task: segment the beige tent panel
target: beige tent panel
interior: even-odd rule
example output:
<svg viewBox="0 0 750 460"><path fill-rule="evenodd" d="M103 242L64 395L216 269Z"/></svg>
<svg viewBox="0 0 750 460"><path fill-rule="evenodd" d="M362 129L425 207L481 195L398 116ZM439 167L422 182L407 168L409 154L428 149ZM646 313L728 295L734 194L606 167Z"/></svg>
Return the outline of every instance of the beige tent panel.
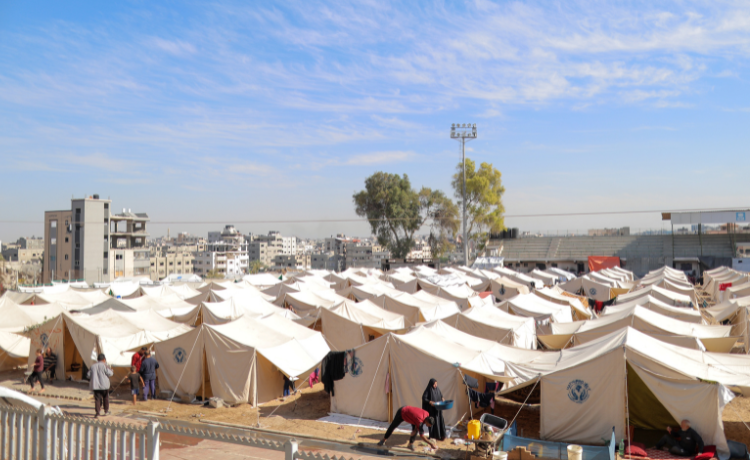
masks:
<svg viewBox="0 0 750 460"><path fill-rule="evenodd" d="M30 351L30 339L24 336L12 333L4 332L0 332L0 371L10 370L27 364Z"/></svg>
<svg viewBox="0 0 750 460"><path fill-rule="evenodd" d="M558 350L568 348L573 337L573 334L563 334L561 335L538 335L539 340L547 349L554 350Z"/></svg>
<svg viewBox="0 0 750 460"><path fill-rule="evenodd" d="M389 350L390 336L386 335L356 349L356 358L363 363L361 367L362 372L357 376L347 373L343 379L334 383L334 390L331 400L331 412L360 416L367 419L385 421L389 421L391 416L389 409L389 393L390 385L386 388L386 382L390 367L390 357Z"/></svg>
<svg viewBox="0 0 750 460"><path fill-rule="evenodd" d="M614 425L616 438L621 439L624 433L625 417L625 356L622 350L616 349L611 352L583 364L543 376L541 380L541 401L540 434L542 439L558 440L593 445L602 445L602 439L609 439ZM566 414L563 418L559 414Z"/></svg>
<svg viewBox="0 0 750 460"><path fill-rule="evenodd" d="M256 350L252 347L237 342L221 334L207 326L203 326L207 361L213 394L231 404L237 403L248 402L254 405L256 404L254 388L252 386L255 376Z"/></svg>
<svg viewBox="0 0 750 460"><path fill-rule="evenodd" d="M740 337L722 337L720 338L700 338L707 351L712 352L726 353L730 353L732 349Z"/></svg>

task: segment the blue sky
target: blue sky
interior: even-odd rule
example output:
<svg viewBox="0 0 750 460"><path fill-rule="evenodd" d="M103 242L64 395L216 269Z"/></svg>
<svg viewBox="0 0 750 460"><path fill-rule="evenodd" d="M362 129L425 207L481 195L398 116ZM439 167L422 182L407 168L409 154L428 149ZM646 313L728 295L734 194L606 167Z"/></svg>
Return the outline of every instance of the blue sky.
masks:
<svg viewBox="0 0 750 460"><path fill-rule="evenodd" d="M350 196L363 187L364 178L378 170L409 174L414 185L450 190L450 178L460 157L458 144L449 138L450 123L477 123L480 137L468 145L470 158L493 163L503 174L508 215L548 213L749 206L748 160L750 5L746 2L506 2L391 2L379 0L358 2L0 2L0 158L4 175L0 201L0 240L43 231L41 223L12 223L7 221L41 221L44 210L69 207L69 197L96 194L113 198L113 207L146 211L155 222L225 222L356 218ZM662 227L657 214L596 217L508 218L506 224L526 230L580 229L605 226ZM370 232L364 223L237 224L242 231L263 232L274 229L304 237L319 237L338 232L363 236ZM152 224L152 235L183 231L204 234L220 224Z"/></svg>

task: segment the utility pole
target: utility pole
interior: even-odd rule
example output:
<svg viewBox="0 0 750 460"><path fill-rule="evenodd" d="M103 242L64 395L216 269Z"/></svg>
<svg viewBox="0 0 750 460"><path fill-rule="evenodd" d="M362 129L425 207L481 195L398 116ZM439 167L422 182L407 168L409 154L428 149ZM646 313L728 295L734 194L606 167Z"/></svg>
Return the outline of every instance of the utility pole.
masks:
<svg viewBox="0 0 750 460"><path fill-rule="evenodd" d="M465 151L465 143L470 140L477 138L477 131L476 124L452 124L451 131L451 138L461 141L463 172L462 209L462 225L463 229L462 238L464 254L464 265L468 267L469 262L467 226L466 207L466 174Z"/></svg>

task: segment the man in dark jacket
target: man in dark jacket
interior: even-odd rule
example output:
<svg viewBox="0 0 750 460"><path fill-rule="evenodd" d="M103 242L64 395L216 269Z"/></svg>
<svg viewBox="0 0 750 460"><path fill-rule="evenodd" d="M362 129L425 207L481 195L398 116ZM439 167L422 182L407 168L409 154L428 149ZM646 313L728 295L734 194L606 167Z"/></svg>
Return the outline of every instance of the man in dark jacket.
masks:
<svg viewBox="0 0 750 460"><path fill-rule="evenodd" d="M52 351L51 347L47 347L44 356L44 370L49 373L48 378L48 382L52 383L52 380L56 378L56 373L57 355Z"/></svg>
<svg viewBox="0 0 750 460"><path fill-rule="evenodd" d="M153 399L155 397L155 389L156 371L159 367L157 360L152 356L150 351L146 351L145 358L141 361L140 373L143 379L144 383L143 395L144 401L148 401L149 390Z"/></svg>
<svg viewBox="0 0 750 460"><path fill-rule="evenodd" d="M690 427L690 421L685 419L681 422L679 431L670 429L672 427L667 427L668 434L664 435L656 445L656 449L662 449L666 446L673 455L685 457L692 457L703 452L704 442L698 433Z"/></svg>

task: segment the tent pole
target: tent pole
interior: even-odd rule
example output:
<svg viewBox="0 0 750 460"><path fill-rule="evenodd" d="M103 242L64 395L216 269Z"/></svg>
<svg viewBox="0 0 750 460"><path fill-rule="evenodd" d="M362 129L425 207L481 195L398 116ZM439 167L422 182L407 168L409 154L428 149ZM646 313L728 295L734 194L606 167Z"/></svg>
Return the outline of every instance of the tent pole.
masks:
<svg viewBox="0 0 750 460"><path fill-rule="evenodd" d="M202 361L201 365L202 373L202 402L206 403L205 402L205 390L206 382L205 378L206 368L205 369L206 359L205 350L204 348L202 355Z"/></svg>

